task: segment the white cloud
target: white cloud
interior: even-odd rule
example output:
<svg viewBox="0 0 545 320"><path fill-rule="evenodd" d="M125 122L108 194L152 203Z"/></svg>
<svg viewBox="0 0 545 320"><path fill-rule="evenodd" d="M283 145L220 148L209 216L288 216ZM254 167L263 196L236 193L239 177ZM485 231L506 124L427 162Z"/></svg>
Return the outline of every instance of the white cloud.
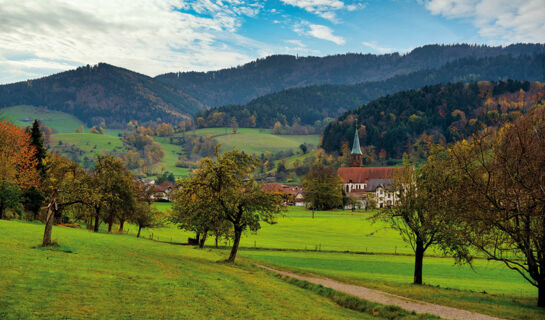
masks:
<svg viewBox="0 0 545 320"><path fill-rule="evenodd" d="M225 0L214 3L208 0L187 2L180 0L100 0L86 1L52 0L48 1L34 0L0 0L0 83L26 79L84 64L92 64L103 61L151 75L178 70L207 70L236 65L251 59L248 52L266 47L263 43L242 37L235 34L244 16L255 16L263 8L259 1L249 3L238 0ZM190 14L189 10L199 13L198 15Z"/></svg>
<svg viewBox="0 0 545 320"><path fill-rule="evenodd" d="M375 51L382 54L383 53L390 53L396 51L395 49L381 46L374 41L370 42L367 42L366 41L362 42L363 45L370 48Z"/></svg>
<svg viewBox="0 0 545 320"><path fill-rule="evenodd" d="M478 29L481 36L499 39L508 42L545 42L545 0L427 0L424 5L432 14L439 15L449 18L469 18Z"/></svg>
<svg viewBox="0 0 545 320"><path fill-rule="evenodd" d="M335 11L342 10L354 11L361 8L365 8L365 4L361 3L352 4L346 5L343 1L339 0L280 0L289 5L301 8L309 12L317 15L323 18L333 22L338 22L336 16Z"/></svg>
<svg viewBox="0 0 545 320"><path fill-rule="evenodd" d="M326 26L320 25L310 24L309 27L309 31L308 29L307 34L319 39L327 40L336 43L337 45L341 45L345 44L345 40L342 37L334 35L332 29Z"/></svg>

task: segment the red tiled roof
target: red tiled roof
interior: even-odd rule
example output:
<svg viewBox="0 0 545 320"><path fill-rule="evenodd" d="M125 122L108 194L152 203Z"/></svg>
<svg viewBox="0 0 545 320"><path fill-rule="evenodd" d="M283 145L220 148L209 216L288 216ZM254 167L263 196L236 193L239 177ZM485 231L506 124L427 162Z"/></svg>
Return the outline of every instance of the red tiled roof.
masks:
<svg viewBox="0 0 545 320"><path fill-rule="evenodd" d="M347 167L343 168L339 168L337 173L343 180L346 183L352 182L353 183L367 183L371 179L393 179L396 171L399 172L403 171L403 167Z"/></svg>
<svg viewBox="0 0 545 320"><path fill-rule="evenodd" d="M280 193L294 195L294 196L303 191L301 190L303 190L301 186L293 185L287 185L281 184L275 183L277 184L265 184L262 186L262 190L273 193Z"/></svg>

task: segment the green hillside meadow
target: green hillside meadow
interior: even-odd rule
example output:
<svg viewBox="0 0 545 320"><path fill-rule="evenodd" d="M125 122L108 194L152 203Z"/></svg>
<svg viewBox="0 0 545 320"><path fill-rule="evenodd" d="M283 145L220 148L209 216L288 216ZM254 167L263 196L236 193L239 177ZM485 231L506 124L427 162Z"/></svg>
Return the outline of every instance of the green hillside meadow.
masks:
<svg viewBox="0 0 545 320"><path fill-rule="evenodd" d="M0 228L0 319L137 319L258 319L263 318L286 319L373 319L369 316L343 308L320 296L282 281L246 263L231 265L217 262L223 258L222 252L200 250L185 246L177 246L136 238L132 235L96 234L85 230L62 227L54 227L54 238L58 239L60 246L49 249L38 249L44 225L1 220Z"/></svg>
<svg viewBox="0 0 545 320"><path fill-rule="evenodd" d="M314 145L318 145L319 139L319 135L273 135L269 129L240 128L236 134L232 134L231 128L207 128L187 132L186 135L207 136L213 136L222 146L222 151L227 151L236 148L251 154L260 154L268 151L272 153L289 149L297 149L301 144L306 143Z"/></svg>
<svg viewBox="0 0 545 320"><path fill-rule="evenodd" d="M38 108L31 106L21 105L23 106L14 106L0 109L0 119L4 119L9 121L16 125L23 127L31 126L33 121L37 119L44 123L47 126L58 132L73 132L84 123L72 115L62 112L50 110L42 108Z"/></svg>

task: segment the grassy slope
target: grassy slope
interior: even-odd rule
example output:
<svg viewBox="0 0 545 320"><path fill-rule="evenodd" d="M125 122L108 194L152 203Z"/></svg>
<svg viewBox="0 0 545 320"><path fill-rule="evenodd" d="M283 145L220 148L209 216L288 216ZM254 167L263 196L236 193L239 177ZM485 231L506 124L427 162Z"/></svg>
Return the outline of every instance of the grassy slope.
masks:
<svg viewBox="0 0 545 320"><path fill-rule="evenodd" d="M205 136L213 136L222 146L222 151L226 151L237 148L251 154L260 154L268 151L274 153L285 150L290 149L296 150L302 142L317 145L319 140L319 135L275 135L271 134L271 130L267 129L240 128L237 134L232 134L230 128L207 128L188 132L187 135Z"/></svg>
<svg viewBox="0 0 545 320"><path fill-rule="evenodd" d="M159 137L155 137L154 140L158 142L162 147L165 153L165 156L161 162L156 167L161 171L169 171L173 173L177 176L187 176L189 173L189 169L176 167L175 165L178 160L179 155L183 153L182 147L177 145L171 144L169 142L169 138Z"/></svg>
<svg viewBox="0 0 545 320"><path fill-rule="evenodd" d="M113 150L113 149L126 150L120 138L116 136L103 134L81 133L61 133L52 135L51 143L53 146L58 144L59 140L66 144L73 144L88 153L87 157L92 158L98 154Z"/></svg>
<svg viewBox="0 0 545 320"><path fill-rule="evenodd" d="M216 253L182 246L174 246L136 238L128 235L95 234L82 230L59 227L54 228L53 235L62 245L54 250L34 248L39 243L44 226L13 221L0 221L0 294L0 318L15 319L56 319L60 318L127 319L194 318L209 319L259 319L264 318L287 319L345 319L355 318L370 319L369 316L339 307L328 300L317 295L290 285L246 264L234 266L216 262L223 257Z"/></svg>
<svg viewBox="0 0 545 320"><path fill-rule="evenodd" d="M84 124L79 119L69 114L62 112L49 110L40 112L39 109L31 106L12 106L14 107L2 108L0 110L0 118L8 120L16 125L24 127L32 125L32 121L35 119L42 121L45 125L53 129L58 132L72 132Z"/></svg>
<svg viewBox="0 0 545 320"><path fill-rule="evenodd" d="M545 316L534 308L536 293L536 289L530 285L517 273L508 269L500 263L479 259L474 261L474 269L468 266L455 266L452 258L426 257L424 263L424 280L426 284L452 289L442 289L425 286L418 289L411 285L414 263L411 248L402 241L398 233L389 229L382 223L371 223L367 218L371 213L353 213L349 211L317 212L314 220L311 216L311 212L303 208L290 207L285 217L279 218L277 224L272 225L264 224L257 234L248 233L241 239L242 256L284 267L304 270L374 287L399 294L443 304L454 304L461 308L466 308L490 313L500 309L501 314L514 318L516 313L526 313L532 316ZM186 241L188 236L194 235L172 227L153 230L146 230L144 234L165 241ZM321 243L321 250L330 250L339 252L305 252L262 250L253 250L254 244L259 248L280 249L313 250ZM344 250L368 252L403 253L408 255L366 255L342 253ZM166 210L170 208L170 203L155 203L159 209ZM208 239L208 245L213 246L213 239ZM487 294L478 293L486 290Z"/></svg>

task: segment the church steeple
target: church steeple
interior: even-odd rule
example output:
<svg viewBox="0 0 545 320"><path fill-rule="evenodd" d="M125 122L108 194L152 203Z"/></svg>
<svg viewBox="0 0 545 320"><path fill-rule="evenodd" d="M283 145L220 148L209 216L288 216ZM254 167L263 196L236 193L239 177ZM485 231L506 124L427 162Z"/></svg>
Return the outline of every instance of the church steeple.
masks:
<svg viewBox="0 0 545 320"><path fill-rule="evenodd" d="M358 132L357 128L356 128L351 154L351 167L362 167L363 165L362 158L362 154L360 145Z"/></svg>

